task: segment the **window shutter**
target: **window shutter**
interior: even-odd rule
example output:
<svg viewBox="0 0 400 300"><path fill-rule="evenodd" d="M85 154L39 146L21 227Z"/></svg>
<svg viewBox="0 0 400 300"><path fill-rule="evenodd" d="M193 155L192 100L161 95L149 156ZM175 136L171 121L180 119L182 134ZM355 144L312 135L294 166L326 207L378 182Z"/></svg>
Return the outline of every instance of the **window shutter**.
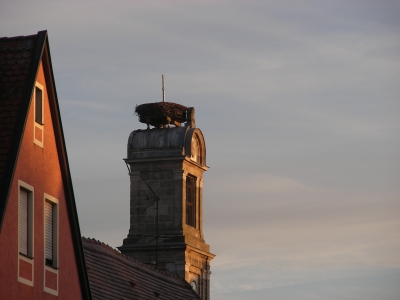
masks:
<svg viewBox="0 0 400 300"><path fill-rule="evenodd" d="M46 262L52 264L53 258L53 204L50 202L46 200L45 203L45 254Z"/></svg>
<svg viewBox="0 0 400 300"><path fill-rule="evenodd" d="M21 254L28 255L28 192L22 189L20 189L19 197L19 251Z"/></svg>

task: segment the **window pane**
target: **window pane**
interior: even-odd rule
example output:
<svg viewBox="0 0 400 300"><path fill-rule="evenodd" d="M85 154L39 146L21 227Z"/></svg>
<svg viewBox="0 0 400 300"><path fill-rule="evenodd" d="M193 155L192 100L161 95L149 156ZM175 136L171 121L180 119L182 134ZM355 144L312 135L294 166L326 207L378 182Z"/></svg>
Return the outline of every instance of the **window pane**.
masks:
<svg viewBox="0 0 400 300"><path fill-rule="evenodd" d="M191 226L196 227L196 178L192 176L188 175L186 178L186 224L190 225Z"/></svg>
<svg viewBox="0 0 400 300"><path fill-rule="evenodd" d="M197 135L193 135L192 139L191 152L191 159L201 164L202 164L201 153L200 143L198 138Z"/></svg>
<svg viewBox="0 0 400 300"><path fill-rule="evenodd" d="M38 123L43 124L42 115L42 108L43 102L42 95L42 91L40 88L36 87L35 90L35 121Z"/></svg>

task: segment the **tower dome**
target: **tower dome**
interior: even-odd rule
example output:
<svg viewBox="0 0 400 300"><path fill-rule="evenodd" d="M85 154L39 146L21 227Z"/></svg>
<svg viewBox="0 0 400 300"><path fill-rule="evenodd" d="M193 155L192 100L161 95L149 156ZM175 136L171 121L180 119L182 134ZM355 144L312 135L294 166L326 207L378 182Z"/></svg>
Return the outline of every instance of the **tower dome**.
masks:
<svg viewBox="0 0 400 300"><path fill-rule="evenodd" d="M171 128L157 128L145 130L136 130L131 133L128 139L127 152L127 158L131 160L134 159L141 159L161 157L181 157L192 161L204 167L206 166L205 143L203 135L200 129L188 127L175 127Z"/></svg>
<svg viewBox="0 0 400 300"><path fill-rule="evenodd" d="M129 167L130 185L130 226L128 235L123 241L123 245L117 248L123 253L147 264L155 265L159 269L165 270L180 276L186 280L196 291L202 300L208 300L210 296L209 290L210 282L210 261L216 256L211 253L209 245L205 243L203 232L203 211L202 207L203 195L203 172L207 170L205 141L201 130L195 126L194 109L180 105L164 102L137 106L136 111L140 121L148 125L147 130L134 130L128 138L126 163Z"/></svg>

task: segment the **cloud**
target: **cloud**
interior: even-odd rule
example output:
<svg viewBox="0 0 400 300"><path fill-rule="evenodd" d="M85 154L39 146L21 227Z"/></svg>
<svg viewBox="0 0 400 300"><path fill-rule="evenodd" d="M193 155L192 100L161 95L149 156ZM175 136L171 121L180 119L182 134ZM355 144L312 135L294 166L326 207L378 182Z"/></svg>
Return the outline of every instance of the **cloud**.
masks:
<svg viewBox="0 0 400 300"><path fill-rule="evenodd" d="M359 287L373 295L396 292L396 283L384 289L367 283L381 277L390 278L388 269L399 267L399 182L400 174L399 149L399 35L398 3L390 1L306 2L292 1L185 1L87 2L50 3L43 1L16 3L7 0L0 11L0 36L28 35L48 28L54 72L78 208L82 233L101 240L113 246L120 246L129 226L129 179L123 160L126 155L126 141L131 131L145 127L132 115L136 104L161 100L161 74L166 74L167 100L196 107L196 123L204 134L207 145L207 163L211 168L204 176L204 220L205 238L217 256L212 264L213 299L264 299L263 293L273 299L348 299L357 298Z"/></svg>

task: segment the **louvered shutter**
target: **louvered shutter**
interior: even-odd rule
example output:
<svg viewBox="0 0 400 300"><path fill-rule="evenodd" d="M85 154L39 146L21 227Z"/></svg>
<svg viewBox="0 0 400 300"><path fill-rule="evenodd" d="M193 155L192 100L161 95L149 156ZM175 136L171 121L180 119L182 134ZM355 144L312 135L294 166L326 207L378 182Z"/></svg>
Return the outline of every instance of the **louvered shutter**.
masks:
<svg viewBox="0 0 400 300"><path fill-rule="evenodd" d="M19 197L19 251L21 254L28 255L28 231L29 233L28 226L28 193L25 189L20 189Z"/></svg>
<svg viewBox="0 0 400 300"><path fill-rule="evenodd" d="M46 200L45 203L45 253L46 263L51 264L52 264L53 258L53 204L50 202Z"/></svg>

